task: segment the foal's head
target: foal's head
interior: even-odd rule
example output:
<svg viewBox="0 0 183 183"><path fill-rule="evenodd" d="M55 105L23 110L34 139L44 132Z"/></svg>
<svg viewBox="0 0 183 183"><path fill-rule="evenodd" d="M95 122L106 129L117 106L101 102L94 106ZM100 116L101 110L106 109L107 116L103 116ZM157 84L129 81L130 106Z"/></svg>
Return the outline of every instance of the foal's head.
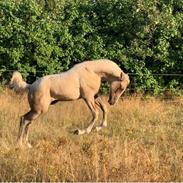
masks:
<svg viewBox="0 0 183 183"><path fill-rule="evenodd" d="M119 98L123 93L126 89L130 82L129 76L122 71L120 76L119 78L115 78L115 79L111 81L110 86L110 90L109 99L108 101L110 105L114 105L118 100Z"/></svg>

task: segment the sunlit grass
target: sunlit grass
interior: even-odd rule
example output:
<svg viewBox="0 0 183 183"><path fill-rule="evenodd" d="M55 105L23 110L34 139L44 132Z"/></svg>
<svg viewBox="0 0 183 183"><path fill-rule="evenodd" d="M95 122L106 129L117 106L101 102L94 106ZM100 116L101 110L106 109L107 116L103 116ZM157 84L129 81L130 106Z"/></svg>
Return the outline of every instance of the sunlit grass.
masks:
<svg viewBox="0 0 183 183"><path fill-rule="evenodd" d="M121 99L116 106L108 106L109 113L108 120L108 127L99 132L93 131L89 135L77 136L72 133L74 129L86 127L91 116L89 111L83 101L66 102L62 102L50 107L49 111L32 123L30 131L30 141L33 145L33 149L16 150L15 145L19 124L19 117L28 111L28 106L26 96L18 96L10 92L0 93L0 181L183 181L183 101L181 98L172 100L163 100L152 98L144 100L133 97ZM105 97L102 98L106 101Z"/></svg>

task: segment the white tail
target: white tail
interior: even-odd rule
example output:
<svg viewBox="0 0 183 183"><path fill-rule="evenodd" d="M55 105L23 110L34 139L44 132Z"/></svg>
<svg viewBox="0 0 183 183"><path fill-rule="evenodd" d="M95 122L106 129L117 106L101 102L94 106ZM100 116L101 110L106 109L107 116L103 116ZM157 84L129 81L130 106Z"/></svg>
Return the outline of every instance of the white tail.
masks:
<svg viewBox="0 0 183 183"><path fill-rule="evenodd" d="M17 93L18 92L24 91L29 88L29 84L26 83L23 79L21 74L17 71L15 71L15 73L14 71L9 85L10 89L14 89Z"/></svg>

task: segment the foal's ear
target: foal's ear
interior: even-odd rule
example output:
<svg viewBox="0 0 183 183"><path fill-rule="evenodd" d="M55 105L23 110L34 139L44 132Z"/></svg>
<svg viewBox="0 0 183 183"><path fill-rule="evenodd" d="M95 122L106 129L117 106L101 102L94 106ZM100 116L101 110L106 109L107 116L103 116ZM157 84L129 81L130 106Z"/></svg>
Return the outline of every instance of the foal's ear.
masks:
<svg viewBox="0 0 183 183"><path fill-rule="evenodd" d="M123 71L122 71L121 70L120 77L121 82L124 78L125 74Z"/></svg>

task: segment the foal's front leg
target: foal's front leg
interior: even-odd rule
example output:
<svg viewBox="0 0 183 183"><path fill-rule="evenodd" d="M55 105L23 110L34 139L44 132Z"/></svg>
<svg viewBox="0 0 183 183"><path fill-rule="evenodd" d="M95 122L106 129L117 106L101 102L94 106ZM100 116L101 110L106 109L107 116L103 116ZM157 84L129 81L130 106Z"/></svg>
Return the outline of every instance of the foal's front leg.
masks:
<svg viewBox="0 0 183 183"><path fill-rule="evenodd" d="M107 109L106 105L105 105L100 97L97 97L95 100L95 102L101 109L103 113L103 118L101 123L99 127L98 125L96 128L97 131L100 131L103 127L107 127Z"/></svg>
<svg viewBox="0 0 183 183"><path fill-rule="evenodd" d="M92 114L92 119L89 126L85 129L81 130L79 129L75 132L80 135L87 133L88 135L91 131L96 121L97 121L99 112L98 111L94 98L88 98L90 99L85 99L85 101L87 104Z"/></svg>

